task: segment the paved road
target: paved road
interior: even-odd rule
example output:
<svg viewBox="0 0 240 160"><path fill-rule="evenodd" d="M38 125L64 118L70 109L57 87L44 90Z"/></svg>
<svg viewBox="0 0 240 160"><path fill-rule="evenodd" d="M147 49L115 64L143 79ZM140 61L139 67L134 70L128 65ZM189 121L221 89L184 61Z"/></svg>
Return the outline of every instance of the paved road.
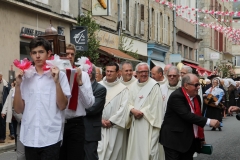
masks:
<svg viewBox="0 0 240 160"><path fill-rule="evenodd" d="M205 134L206 142L213 145L213 153L214 154L210 155L199 154L197 158L193 159L196 160L240 160L240 121L237 120L234 113L234 116L223 119L223 124L222 131L211 131L211 127L205 127Z"/></svg>
<svg viewBox="0 0 240 160"><path fill-rule="evenodd" d="M221 132L219 131L211 131L211 127L205 127L205 135L207 143L212 144L213 146L213 154L211 155L198 154L198 157L193 159L196 160L240 160L240 121L237 121L234 114L234 117L227 117L227 118L223 120L223 125L224 125ZM16 156L14 151L10 151L0 154L0 160L16 160Z"/></svg>

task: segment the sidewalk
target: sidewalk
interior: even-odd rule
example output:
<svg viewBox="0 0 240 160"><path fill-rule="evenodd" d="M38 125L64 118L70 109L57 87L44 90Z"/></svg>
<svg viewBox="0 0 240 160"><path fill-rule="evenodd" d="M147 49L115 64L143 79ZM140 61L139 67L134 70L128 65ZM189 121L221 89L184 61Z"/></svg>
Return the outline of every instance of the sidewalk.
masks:
<svg viewBox="0 0 240 160"><path fill-rule="evenodd" d="M8 122L6 125L7 130L6 128L6 136L5 143L0 143L0 153L2 153L6 151L13 150L15 149L15 140L11 140L10 136L9 138L9 133Z"/></svg>

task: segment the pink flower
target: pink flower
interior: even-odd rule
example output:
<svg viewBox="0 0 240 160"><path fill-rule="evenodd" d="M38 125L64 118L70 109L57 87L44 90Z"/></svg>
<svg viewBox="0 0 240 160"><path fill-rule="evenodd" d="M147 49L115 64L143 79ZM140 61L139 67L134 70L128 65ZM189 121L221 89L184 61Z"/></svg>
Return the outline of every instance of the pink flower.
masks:
<svg viewBox="0 0 240 160"><path fill-rule="evenodd" d="M18 68L24 71L24 70L28 69L31 65L31 61L30 61L26 58L22 59L24 60L19 60L15 59L13 62L14 65Z"/></svg>
<svg viewBox="0 0 240 160"><path fill-rule="evenodd" d="M138 98L142 99L143 97L143 95Z"/></svg>

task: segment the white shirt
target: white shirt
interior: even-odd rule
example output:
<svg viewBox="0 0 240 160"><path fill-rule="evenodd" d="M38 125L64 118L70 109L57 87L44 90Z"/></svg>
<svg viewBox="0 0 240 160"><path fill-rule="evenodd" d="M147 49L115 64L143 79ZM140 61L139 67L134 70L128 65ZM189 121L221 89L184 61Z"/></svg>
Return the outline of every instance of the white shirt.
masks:
<svg viewBox="0 0 240 160"><path fill-rule="evenodd" d="M82 71L82 79L83 85L81 86L79 86L78 101L78 105L76 111L68 109L68 107L65 111L65 118L68 119L81 116L85 116L86 114L85 108L88 108L92 106L95 102L95 97L93 95L92 87L89 76L86 72Z"/></svg>
<svg viewBox="0 0 240 160"><path fill-rule="evenodd" d="M22 98L25 102L25 107L23 113L22 121L21 123L20 140L25 146L34 147L43 147L51 145L56 143L62 140L63 132L62 133L63 128L64 116L64 111L60 111L56 103L56 85L51 75L51 71L44 72L44 74L40 75L35 71L32 77L28 78L23 78L21 85L21 92ZM69 84L66 76L61 70L59 74L59 79L62 90L65 96L66 95L69 99L71 95Z"/></svg>

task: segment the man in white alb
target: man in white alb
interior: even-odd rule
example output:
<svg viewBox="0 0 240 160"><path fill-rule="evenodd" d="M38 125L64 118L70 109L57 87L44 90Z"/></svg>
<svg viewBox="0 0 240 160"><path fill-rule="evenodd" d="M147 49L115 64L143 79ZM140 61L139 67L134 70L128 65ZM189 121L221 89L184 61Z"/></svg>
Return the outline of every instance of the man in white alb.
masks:
<svg viewBox="0 0 240 160"><path fill-rule="evenodd" d="M120 82L127 86L127 87L131 87L130 86L134 81L136 81L136 79L133 75L133 70L132 63L127 61L125 61L120 64L120 69L121 73Z"/></svg>
<svg viewBox="0 0 240 160"><path fill-rule="evenodd" d="M111 62L106 65L106 77L100 82L107 90L106 100L102 115L102 121L101 140L98 144L98 150L99 160L125 160L126 155L127 143L127 135L126 124L129 117L129 112L127 104L128 98L128 91L127 87L120 82L118 78L119 66L115 62Z"/></svg>
<svg viewBox="0 0 240 160"><path fill-rule="evenodd" d="M162 97L160 90L159 85L156 81L149 77L149 67L147 63L140 63L136 66L136 70L139 80L134 82L129 93L129 107L131 119L129 124L130 128L130 132L129 136L127 154L127 160L159 160L160 158L158 139L159 135L160 128L163 117L162 116L162 99L158 97Z"/></svg>
<svg viewBox="0 0 240 160"><path fill-rule="evenodd" d="M160 86L166 83L168 83L167 79L163 74L163 70L160 66L156 66L152 68L151 73L151 77L158 82Z"/></svg>

